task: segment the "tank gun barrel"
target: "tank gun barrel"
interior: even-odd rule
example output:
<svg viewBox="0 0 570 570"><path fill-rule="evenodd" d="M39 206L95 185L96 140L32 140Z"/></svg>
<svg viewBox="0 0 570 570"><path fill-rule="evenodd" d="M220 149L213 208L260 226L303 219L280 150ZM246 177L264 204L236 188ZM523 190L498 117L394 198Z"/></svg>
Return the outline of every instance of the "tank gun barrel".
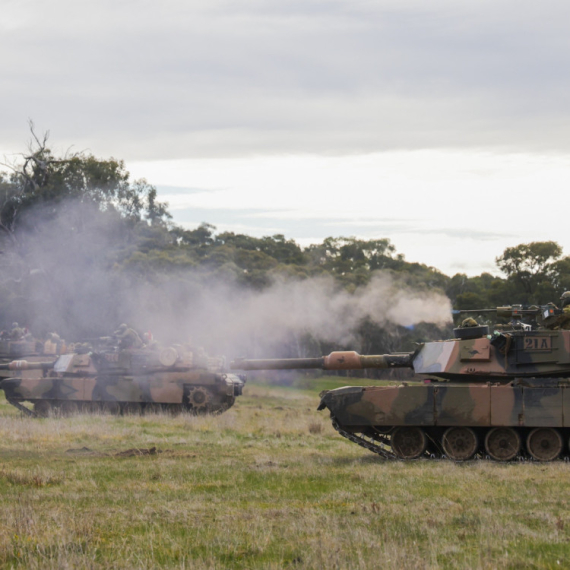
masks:
<svg viewBox="0 0 570 570"><path fill-rule="evenodd" d="M25 360L15 360L8 363L0 364L0 370L10 370L14 371L21 370L48 370L54 367L54 362L29 362Z"/></svg>
<svg viewBox="0 0 570 570"><path fill-rule="evenodd" d="M543 318L561 311L552 305L536 306L524 307L521 305L514 305L512 306L503 306L490 309L451 310L453 315L466 314L474 314L495 313L497 317L512 318L519 319L525 316L542 314Z"/></svg>
<svg viewBox="0 0 570 570"><path fill-rule="evenodd" d="M338 351L322 357L314 358L268 359L257 360L237 359L231 362L230 368L242 370L270 370L303 369L344 370L353 370L369 368L383 369L390 368L412 368L413 353L392 354L384 355L361 355L353 351Z"/></svg>
<svg viewBox="0 0 570 570"><path fill-rule="evenodd" d="M323 369L324 365L324 357L318 358L301 358L279 359L257 359L253 360L238 358L230 363L230 368L236 370L265 370L306 369Z"/></svg>
<svg viewBox="0 0 570 570"><path fill-rule="evenodd" d="M492 309L470 309L466 310L460 309L454 309L451 311L453 315L466 314L474 314L493 313L497 312L499 308L496 308Z"/></svg>

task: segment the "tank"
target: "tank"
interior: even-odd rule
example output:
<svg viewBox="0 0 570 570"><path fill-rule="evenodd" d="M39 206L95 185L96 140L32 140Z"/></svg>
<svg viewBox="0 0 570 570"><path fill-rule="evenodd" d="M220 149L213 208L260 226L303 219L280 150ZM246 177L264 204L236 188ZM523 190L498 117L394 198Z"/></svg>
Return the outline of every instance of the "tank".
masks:
<svg viewBox="0 0 570 570"><path fill-rule="evenodd" d="M328 409L335 429L345 438L385 458L408 459L443 457L457 461L486 456L496 461L510 461L522 458L550 461L568 453L570 433L570 330L534 328L520 321L521 315L517 308L496 308L498 316L512 316L516 320L489 335L489 326L457 327L453 339L422 343L414 352L383 355L360 355L355 352L334 352L325 357L300 359L240 360L232 362L232 368L247 370L292 369L346 370L408 368L414 370L416 381L403 382L398 385L348 386L321 393L320 410ZM545 320L552 308L547 307L542 314ZM532 308L533 314L543 309Z"/></svg>
<svg viewBox="0 0 570 570"><path fill-rule="evenodd" d="M119 413L136 413L162 410L176 412L185 410L194 413L221 413L230 408L241 393L245 382L245 376L226 373L223 358L211 358L203 353L195 353L181 346L173 346L159 349L112 349L96 352L77 352L61 355L56 360L36 362L21 360L0 364L0 371L15 375L0 382L0 388L4 391L7 401L28 415L45 417L51 413L66 414L81 411Z"/></svg>

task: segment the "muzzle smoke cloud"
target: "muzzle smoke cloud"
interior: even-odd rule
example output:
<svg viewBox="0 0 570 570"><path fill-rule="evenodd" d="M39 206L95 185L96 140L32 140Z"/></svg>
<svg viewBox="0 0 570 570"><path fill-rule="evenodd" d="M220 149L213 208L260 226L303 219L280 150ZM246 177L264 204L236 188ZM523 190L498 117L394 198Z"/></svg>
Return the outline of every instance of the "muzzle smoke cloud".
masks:
<svg viewBox="0 0 570 570"><path fill-rule="evenodd" d="M389 322L396 325L409 326L423 321L443 325L449 323L451 307L448 298L441 294L403 289L387 274L378 274L365 286L351 294L339 288L331 277L314 278L301 281L280 280L262 292L249 291L226 284L219 284L205 288L189 298L178 316L178 330L185 330L197 342L227 345L225 350L244 345L244 339L255 339L255 344L275 347L296 335L307 334L326 342L347 346L356 342L355 331L364 318L382 326ZM160 330L165 324L159 320L153 324Z"/></svg>
<svg viewBox="0 0 570 570"><path fill-rule="evenodd" d="M202 269L174 272L170 275L153 271L138 273L113 265L113 256L128 258L137 252L118 220L110 217L91 216L83 204L67 203L59 206L57 215L48 221L37 223L29 234L20 236L26 265L31 273L27 275L32 303L28 326L38 335L54 329L72 340L110 334L123 320L142 331L151 331L159 341L174 343L188 342L206 348L211 353L225 354L230 358L237 356L272 356L280 344L290 344L303 335L310 335L318 340L358 349L355 331L364 318L382 326L390 323L407 327L423 321L443 325L451 322L450 301L444 294L410 289L387 273L377 273L368 284L351 294L339 287L331 276L301 280L281 279L262 291L247 289L228 279L213 278Z"/></svg>

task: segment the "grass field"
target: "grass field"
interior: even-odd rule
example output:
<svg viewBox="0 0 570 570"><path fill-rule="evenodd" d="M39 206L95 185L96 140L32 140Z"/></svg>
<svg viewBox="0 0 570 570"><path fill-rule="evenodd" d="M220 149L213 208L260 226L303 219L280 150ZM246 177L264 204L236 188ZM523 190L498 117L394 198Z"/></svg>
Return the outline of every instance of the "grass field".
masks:
<svg viewBox="0 0 570 570"><path fill-rule="evenodd" d="M482 461L459 464L443 461L387 462L341 438L332 428L326 412L315 412L322 383L330 387L335 381L324 379L313 391L247 384L244 395L229 412L217 417L168 416L164 415L137 417L82 416L60 419L28 419L2 401L0 405L0 513L0 567L51 568L449 568L570 568L570 466L563 462L548 464L500 464Z"/></svg>

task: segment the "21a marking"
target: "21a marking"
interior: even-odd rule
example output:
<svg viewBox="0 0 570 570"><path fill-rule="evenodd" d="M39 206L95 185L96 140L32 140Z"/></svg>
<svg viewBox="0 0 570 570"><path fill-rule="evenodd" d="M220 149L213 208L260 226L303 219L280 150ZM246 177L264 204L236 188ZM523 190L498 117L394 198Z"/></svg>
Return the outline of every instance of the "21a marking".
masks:
<svg viewBox="0 0 570 570"><path fill-rule="evenodd" d="M552 339L550 336L544 337L535 337L524 337L524 350L552 350Z"/></svg>

